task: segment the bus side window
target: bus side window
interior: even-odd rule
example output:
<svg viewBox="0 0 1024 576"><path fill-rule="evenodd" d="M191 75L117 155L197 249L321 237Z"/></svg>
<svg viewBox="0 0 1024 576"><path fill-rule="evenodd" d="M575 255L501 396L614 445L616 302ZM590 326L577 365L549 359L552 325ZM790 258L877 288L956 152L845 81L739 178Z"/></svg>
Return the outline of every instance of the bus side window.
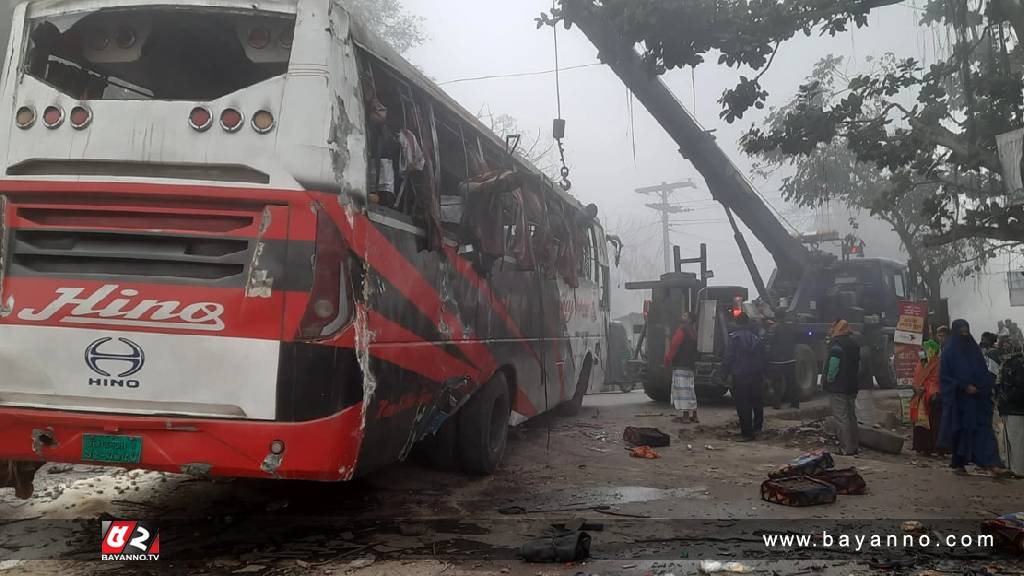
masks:
<svg viewBox="0 0 1024 576"><path fill-rule="evenodd" d="M440 160L440 186L441 220L446 227L456 228L462 223L466 205L465 189L462 184L469 178L469 168L467 160L467 153L462 131L458 126L437 117L435 121L435 129L438 145L438 153Z"/></svg>

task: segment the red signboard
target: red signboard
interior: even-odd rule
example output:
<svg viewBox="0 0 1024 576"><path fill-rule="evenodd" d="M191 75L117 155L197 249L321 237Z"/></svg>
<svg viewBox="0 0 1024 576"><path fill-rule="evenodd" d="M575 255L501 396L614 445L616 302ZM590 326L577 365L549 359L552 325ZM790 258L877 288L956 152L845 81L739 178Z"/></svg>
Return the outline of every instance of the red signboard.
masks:
<svg viewBox="0 0 1024 576"><path fill-rule="evenodd" d="M919 342L924 332L927 317L928 307L928 302L916 302L904 301L899 303L900 316L897 326L894 365L897 380L902 384L906 385L911 383L919 361L919 355L921 348L919 344L909 344L905 342Z"/></svg>

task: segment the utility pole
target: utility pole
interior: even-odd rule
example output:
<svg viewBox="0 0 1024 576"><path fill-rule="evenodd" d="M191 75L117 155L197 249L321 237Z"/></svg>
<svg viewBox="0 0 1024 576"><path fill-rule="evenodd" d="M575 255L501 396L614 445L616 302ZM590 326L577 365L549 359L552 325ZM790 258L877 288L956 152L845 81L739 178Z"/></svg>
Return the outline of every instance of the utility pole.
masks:
<svg viewBox="0 0 1024 576"><path fill-rule="evenodd" d="M697 185L691 180L672 183L664 182L660 185L636 189L636 193L643 195L654 195L660 197L660 203L650 203L645 206L660 212L662 216L664 265L665 273L669 273L674 270L670 234L670 214L677 214L690 211L677 204L673 204L669 201L671 194L678 190L689 188L697 189Z"/></svg>

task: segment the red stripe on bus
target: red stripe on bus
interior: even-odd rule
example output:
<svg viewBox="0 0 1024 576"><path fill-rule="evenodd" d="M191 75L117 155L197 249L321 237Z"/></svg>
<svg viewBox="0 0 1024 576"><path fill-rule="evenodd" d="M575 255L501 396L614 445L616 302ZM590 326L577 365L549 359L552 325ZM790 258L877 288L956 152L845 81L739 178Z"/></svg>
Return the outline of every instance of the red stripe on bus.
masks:
<svg viewBox="0 0 1024 576"><path fill-rule="evenodd" d="M489 378L498 365L486 345L476 340L466 338L463 325L457 316L445 310L442 300L433 286L422 275L363 214L354 214L350 220L339 205L324 206L341 230L355 255L365 259L369 266L378 271L418 309L431 320L441 333L449 332L451 338L450 343L459 347L484 375Z"/></svg>
<svg viewBox="0 0 1024 576"><path fill-rule="evenodd" d="M367 311L368 328L374 335L374 340L369 347L372 356L417 373L438 383L442 383L453 378L467 377L478 383L482 381L481 371L470 366L452 356L436 343L426 341L402 326L373 311Z"/></svg>

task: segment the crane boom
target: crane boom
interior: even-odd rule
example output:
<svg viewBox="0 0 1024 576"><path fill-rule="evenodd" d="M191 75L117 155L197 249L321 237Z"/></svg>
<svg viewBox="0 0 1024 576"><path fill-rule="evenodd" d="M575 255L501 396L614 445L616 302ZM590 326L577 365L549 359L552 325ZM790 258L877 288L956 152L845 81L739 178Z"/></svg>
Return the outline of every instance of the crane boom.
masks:
<svg viewBox="0 0 1024 576"><path fill-rule="evenodd" d="M596 12L591 0L562 0L563 14L566 19L579 27L599 51L599 58L612 69L678 145L680 153L701 173L714 199L737 215L772 255L778 268L775 283L796 284L811 261L811 254L799 240L790 235L761 199L748 181L717 144L713 136L703 129L660 78L651 76L632 45L622 39Z"/></svg>

